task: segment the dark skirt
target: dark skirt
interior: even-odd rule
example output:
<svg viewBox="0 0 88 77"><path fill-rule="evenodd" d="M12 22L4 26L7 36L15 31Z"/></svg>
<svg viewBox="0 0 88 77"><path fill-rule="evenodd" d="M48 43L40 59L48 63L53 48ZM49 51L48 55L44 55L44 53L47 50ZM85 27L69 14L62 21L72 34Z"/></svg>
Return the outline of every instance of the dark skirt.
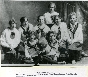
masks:
<svg viewBox="0 0 88 77"><path fill-rule="evenodd" d="M79 61L81 58L82 44L78 43L77 43L75 43L71 45L68 47L69 59L69 61L76 60L74 61Z"/></svg>

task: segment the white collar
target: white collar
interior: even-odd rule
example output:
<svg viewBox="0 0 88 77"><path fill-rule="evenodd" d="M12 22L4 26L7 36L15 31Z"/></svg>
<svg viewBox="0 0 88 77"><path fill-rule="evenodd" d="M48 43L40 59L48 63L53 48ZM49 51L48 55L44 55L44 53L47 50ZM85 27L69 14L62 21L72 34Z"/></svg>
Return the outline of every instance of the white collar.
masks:
<svg viewBox="0 0 88 77"><path fill-rule="evenodd" d="M76 25L77 25L78 21L77 23L76 21L74 25ZM73 24L70 23L70 26L73 26Z"/></svg>
<svg viewBox="0 0 88 77"><path fill-rule="evenodd" d="M45 28L45 24L40 25L39 23L38 28L43 29Z"/></svg>

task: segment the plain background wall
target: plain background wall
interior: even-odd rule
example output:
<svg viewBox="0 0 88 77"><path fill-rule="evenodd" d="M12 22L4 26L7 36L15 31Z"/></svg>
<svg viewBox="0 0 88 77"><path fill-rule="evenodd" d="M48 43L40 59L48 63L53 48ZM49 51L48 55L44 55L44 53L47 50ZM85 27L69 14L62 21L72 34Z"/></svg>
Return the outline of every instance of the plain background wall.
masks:
<svg viewBox="0 0 88 77"><path fill-rule="evenodd" d="M29 22L35 26L37 23L37 17L40 15L42 15L48 11L48 3L49 5L50 1L11 1L3 0L5 1L1 0L0 1L0 29L1 27L0 33L0 35L3 30L4 29L9 26L8 23L11 18L14 17L17 22L17 28L19 28L20 24L20 18L24 16L26 16L29 20ZM60 8L60 6L63 1L60 1L56 2L58 1L53 1L56 5L57 6L56 11L59 12L63 12L60 10L64 10Z"/></svg>
<svg viewBox="0 0 88 77"><path fill-rule="evenodd" d="M18 2L12 1L5 1L4 4L5 8L5 12L6 12L9 18L8 20L13 17L16 19L17 23L17 27L19 27L20 23L20 19L22 16L26 16L29 20L30 24L31 23L35 26L37 23L37 16L42 15L46 12L48 11L48 6L49 2L48 1L46 2L42 1L40 2L36 1L38 2L34 1L34 2L25 1L27 2L22 1L24 2L20 1L16 1ZM58 6L56 11L59 12ZM55 2L56 4L58 3L56 2Z"/></svg>
<svg viewBox="0 0 88 77"><path fill-rule="evenodd" d="M14 17L17 22L17 28L19 28L20 24L20 18L24 16L26 16L29 20L29 22L35 26L37 23L37 17L40 15L42 15L48 11L48 6L50 2L50 1L14 1L0 0L0 28L2 28L0 32L0 35L4 28L5 29L8 25L9 27L8 23L11 18ZM55 3L57 7L56 10L60 15L60 16L64 16L62 17L66 16L64 14L64 9L65 9L64 5L62 5L64 1L51 1L54 2ZM70 8L69 10L71 10Z"/></svg>

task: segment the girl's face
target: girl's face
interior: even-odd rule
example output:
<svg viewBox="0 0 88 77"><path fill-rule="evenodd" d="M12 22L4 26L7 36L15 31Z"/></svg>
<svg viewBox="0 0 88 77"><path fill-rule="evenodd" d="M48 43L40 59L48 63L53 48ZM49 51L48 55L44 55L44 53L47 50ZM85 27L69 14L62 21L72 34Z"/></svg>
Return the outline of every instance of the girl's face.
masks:
<svg viewBox="0 0 88 77"><path fill-rule="evenodd" d="M16 25L13 21L10 25L10 28L11 30L15 28L13 27L16 27Z"/></svg>
<svg viewBox="0 0 88 77"><path fill-rule="evenodd" d="M35 36L33 34L30 38L30 42L31 41L35 40Z"/></svg>
<svg viewBox="0 0 88 77"><path fill-rule="evenodd" d="M52 33L51 33L49 37L49 41L50 40L52 41L56 39L56 35Z"/></svg>
<svg viewBox="0 0 88 77"><path fill-rule="evenodd" d="M48 44L41 44L41 48L45 48L47 45Z"/></svg>
<svg viewBox="0 0 88 77"><path fill-rule="evenodd" d="M55 23L57 24L61 22L61 19L58 17L55 18Z"/></svg>
<svg viewBox="0 0 88 77"><path fill-rule="evenodd" d="M54 9L55 5L53 4L51 4L49 8L50 13L51 12L54 12Z"/></svg>
<svg viewBox="0 0 88 77"><path fill-rule="evenodd" d="M45 23L44 18L44 16L40 16L39 19L39 24L44 24Z"/></svg>
<svg viewBox="0 0 88 77"><path fill-rule="evenodd" d="M70 19L70 23L72 24L76 24L75 23L77 20L76 16L74 15L72 15Z"/></svg>
<svg viewBox="0 0 88 77"><path fill-rule="evenodd" d="M23 27L26 27L28 23L28 21L26 17L24 21L22 24Z"/></svg>

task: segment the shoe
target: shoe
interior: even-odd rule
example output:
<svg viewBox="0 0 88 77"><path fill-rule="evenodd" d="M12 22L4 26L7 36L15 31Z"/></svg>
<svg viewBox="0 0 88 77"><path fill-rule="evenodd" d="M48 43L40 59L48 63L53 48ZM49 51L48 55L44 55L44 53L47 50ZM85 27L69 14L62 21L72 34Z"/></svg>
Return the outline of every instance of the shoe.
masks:
<svg viewBox="0 0 88 77"><path fill-rule="evenodd" d="M88 57L88 54L87 54L83 52L81 53L82 57Z"/></svg>
<svg viewBox="0 0 88 77"><path fill-rule="evenodd" d="M24 63L29 64L31 64L35 61L31 60L24 60Z"/></svg>
<svg viewBox="0 0 88 77"><path fill-rule="evenodd" d="M74 60L72 60L72 64L76 64L76 61Z"/></svg>

